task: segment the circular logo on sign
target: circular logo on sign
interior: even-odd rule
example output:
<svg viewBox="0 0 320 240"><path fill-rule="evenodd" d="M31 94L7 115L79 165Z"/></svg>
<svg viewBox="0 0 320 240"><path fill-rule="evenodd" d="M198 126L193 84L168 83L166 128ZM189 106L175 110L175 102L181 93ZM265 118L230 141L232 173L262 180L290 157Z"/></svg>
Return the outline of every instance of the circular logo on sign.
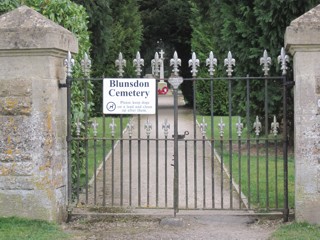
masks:
<svg viewBox="0 0 320 240"><path fill-rule="evenodd" d="M116 109L116 104L113 102L108 102L106 106L108 111L112 112L113 111Z"/></svg>

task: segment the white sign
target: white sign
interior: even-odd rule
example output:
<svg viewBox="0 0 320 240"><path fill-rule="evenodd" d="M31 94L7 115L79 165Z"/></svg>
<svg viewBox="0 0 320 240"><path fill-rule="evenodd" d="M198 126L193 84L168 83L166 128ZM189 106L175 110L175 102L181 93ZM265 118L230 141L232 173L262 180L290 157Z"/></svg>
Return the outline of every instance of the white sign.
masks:
<svg viewBox="0 0 320 240"><path fill-rule="evenodd" d="M103 81L103 113L106 114L155 114L156 110L156 80L151 78L105 78Z"/></svg>

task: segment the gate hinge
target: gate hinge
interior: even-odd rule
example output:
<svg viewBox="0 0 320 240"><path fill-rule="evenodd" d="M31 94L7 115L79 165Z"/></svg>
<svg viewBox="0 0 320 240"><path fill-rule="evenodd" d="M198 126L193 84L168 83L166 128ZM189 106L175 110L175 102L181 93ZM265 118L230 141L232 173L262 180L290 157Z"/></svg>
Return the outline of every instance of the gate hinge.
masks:
<svg viewBox="0 0 320 240"><path fill-rule="evenodd" d="M286 82L283 84L287 87L291 87L295 85L295 81L289 81L287 82Z"/></svg>
<svg viewBox="0 0 320 240"><path fill-rule="evenodd" d="M67 87L67 83L59 83L58 86L60 88L66 88Z"/></svg>

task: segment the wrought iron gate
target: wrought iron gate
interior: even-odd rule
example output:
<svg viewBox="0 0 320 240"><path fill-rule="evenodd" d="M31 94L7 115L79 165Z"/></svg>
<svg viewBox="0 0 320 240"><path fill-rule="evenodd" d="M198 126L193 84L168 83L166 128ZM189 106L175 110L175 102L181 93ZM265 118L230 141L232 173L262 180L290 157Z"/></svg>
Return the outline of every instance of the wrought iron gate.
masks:
<svg viewBox="0 0 320 240"><path fill-rule="evenodd" d="M69 187L69 203L74 206L156 208L173 208L175 216L180 209L224 209L270 211L283 211L285 220L289 215L288 184L288 141L287 118L287 92L286 67L287 57L282 49L279 59L283 76L275 77L268 76L269 66L271 61L266 52L260 61L263 66L264 77L233 77L232 73L235 62L230 52L224 62L228 73L226 78L213 78L214 68L217 62L211 52L207 61L210 78L200 78L196 76L199 63L194 53L189 63L194 78L182 79L178 73L181 62L176 53L170 62L173 68L173 76L166 80L161 75L156 80L159 95L156 99L157 110L155 115L110 116L104 115L97 118L90 117L87 111L81 116L71 111L72 93L71 83L81 82L84 93L84 100L87 104L88 84L100 82L104 79L93 79L88 77L81 79L71 79L71 55L66 60L68 75L66 83L68 98L68 127ZM224 82L227 90L228 116L216 116L213 105L215 101L214 88L220 82ZM208 116L198 116L197 91L199 81L208 82L210 94L209 105L210 112ZM184 81L191 81L193 88L193 108L186 108L178 86ZM270 95L277 94L269 90L271 85L275 89L281 89L282 112L269 112ZM252 110L252 83L261 85L262 110ZM153 72L156 77L164 63L156 54L153 63ZM241 83L245 92L234 102L233 87ZM142 61L139 53L133 62L137 69L137 77L140 77ZM121 54L116 62L121 77L123 71L123 58ZM88 60L85 60L83 66L88 67ZM240 105L245 111L237 111ZM167 87L166 91L162 91L163 87ZM256 88L254 94L259 94Z"/></svg>

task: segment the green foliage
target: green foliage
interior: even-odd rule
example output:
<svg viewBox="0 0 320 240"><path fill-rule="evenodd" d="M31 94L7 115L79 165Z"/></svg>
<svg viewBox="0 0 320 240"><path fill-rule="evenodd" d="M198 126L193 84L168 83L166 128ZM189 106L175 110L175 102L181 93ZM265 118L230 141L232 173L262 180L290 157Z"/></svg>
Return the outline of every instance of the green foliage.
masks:
<svg viewBox="0 0 320 240"><path fill-rule="evenodd" d="M60 227L54 224L39 220L29 220L20 218L12 217L6 218L0 218L0 240L17 240L15 239L23 240L37 240L60 239L69 239L70 236L63 232Z"/></svg>
<svg viewBox="0 0 320 240"><path fill-rule="evenodd" d="M19 5L19 0L2 0L0 3L0 15L6 12L14 9L18 7Z"/></svg>

